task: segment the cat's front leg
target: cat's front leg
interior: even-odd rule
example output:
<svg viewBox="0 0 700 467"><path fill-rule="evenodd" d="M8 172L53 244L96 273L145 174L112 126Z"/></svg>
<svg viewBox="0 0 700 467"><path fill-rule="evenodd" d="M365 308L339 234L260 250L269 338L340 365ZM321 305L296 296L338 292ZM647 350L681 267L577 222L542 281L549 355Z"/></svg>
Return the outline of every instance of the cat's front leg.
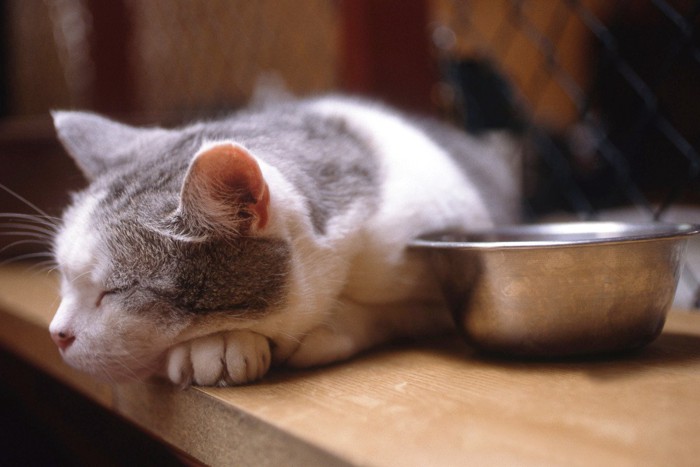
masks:
<svg viewBox="0 0 700 467"><path fill-rule="evenodd" d="M322 365L346 359L368 348L398 337L421 336L439 334L453 328L448 310L439 302L408 301L400 303L378 304L363 304L347 299L340 299L332 313L325 322L308 332L294 352L285 362L292 367L306 367Z"/></svg>
<svg viewBox="0 0 700 467"><path fill-rule="evenodd" d="M262 378L269 370L271 359L269 340L260 334L251 331L241 330L214 334L201 337L176 345L168 351L165 368L168 379L177 386L186 387L191 385L212 386L228 386L248 383Z"/></svg>

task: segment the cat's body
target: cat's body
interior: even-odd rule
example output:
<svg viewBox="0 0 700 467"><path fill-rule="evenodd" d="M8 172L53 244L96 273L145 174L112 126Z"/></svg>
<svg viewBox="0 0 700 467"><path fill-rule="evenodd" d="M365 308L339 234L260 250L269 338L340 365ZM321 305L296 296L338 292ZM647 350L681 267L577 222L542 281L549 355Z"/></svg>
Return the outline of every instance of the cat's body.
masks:
<svg viewBox="0 0 700 467"><path fill-rule="evenodd" d="M172 130L130 128L87 113L57 113L54 120L61 140L92 182L67 211L54 248L62 276L62 303L49 329L67 361L81 370L116 379L161 372L176 384L239 384L260 378L274 362L306 367L338 360L393 337L440 332L451 325L428 267L404 248L410 240L426 232L448 229L473 229L516 220L519 206L518 157L513 147L498 138L470 139L460 132L429 121L410 120L380 106L338 97L327 97L242 112L230 118Z"/></svg>

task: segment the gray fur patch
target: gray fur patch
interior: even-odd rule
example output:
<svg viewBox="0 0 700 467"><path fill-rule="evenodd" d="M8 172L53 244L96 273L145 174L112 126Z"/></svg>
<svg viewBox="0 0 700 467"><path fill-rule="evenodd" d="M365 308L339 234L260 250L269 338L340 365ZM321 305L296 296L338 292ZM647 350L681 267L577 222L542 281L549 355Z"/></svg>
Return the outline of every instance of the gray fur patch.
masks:
<svg viewBox="0 0 700 467"><path fill-rule="evenodd" d="M103 234L105 244L109 246L112 269L105 289L120 291L142 297L150 297L150 301L169 305L172 310L196 314L222 312L245 318L256 318L282 305L284 301L291 255L288 245L283 241L264 238L244 237L230 239L214 238L205 242L189 242L162 236L128 221L115 226Z"/></svg>

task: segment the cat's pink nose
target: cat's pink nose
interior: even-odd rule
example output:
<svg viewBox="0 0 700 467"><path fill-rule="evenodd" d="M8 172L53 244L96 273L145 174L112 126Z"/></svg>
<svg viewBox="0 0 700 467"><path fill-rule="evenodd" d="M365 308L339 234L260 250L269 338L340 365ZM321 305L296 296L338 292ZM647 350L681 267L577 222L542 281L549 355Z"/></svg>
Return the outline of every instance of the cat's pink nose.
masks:
<svg viewBox="0 0 700 467"><path fill-rule="evenodd" d="M75 336L70 333L63 331L59 331L57 332L52 332L51 337L60 350L66 350L75 340Z"/></svg>

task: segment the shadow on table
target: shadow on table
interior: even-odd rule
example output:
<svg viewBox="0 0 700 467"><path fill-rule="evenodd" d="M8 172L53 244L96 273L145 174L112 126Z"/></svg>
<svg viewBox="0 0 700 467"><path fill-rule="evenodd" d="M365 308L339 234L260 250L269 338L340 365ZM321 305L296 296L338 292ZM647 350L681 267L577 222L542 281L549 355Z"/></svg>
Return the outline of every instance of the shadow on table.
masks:
<svg viewBox="0 0 700 467"><path fill-rule="evenodd" d="M476 360L482 364L510 368L517 371L537 371L584 372L595 378L606 379L616 379L651 371L655 371L661 368L670 371L690 365L700 365L700 336L674 331L665 331L654 341L643 348L609 354L590 356L545 359L541 358L535 359L514 358L505 356L483 353L476 350L458 345L438 346L434 348L447 358Z"/></svg>

